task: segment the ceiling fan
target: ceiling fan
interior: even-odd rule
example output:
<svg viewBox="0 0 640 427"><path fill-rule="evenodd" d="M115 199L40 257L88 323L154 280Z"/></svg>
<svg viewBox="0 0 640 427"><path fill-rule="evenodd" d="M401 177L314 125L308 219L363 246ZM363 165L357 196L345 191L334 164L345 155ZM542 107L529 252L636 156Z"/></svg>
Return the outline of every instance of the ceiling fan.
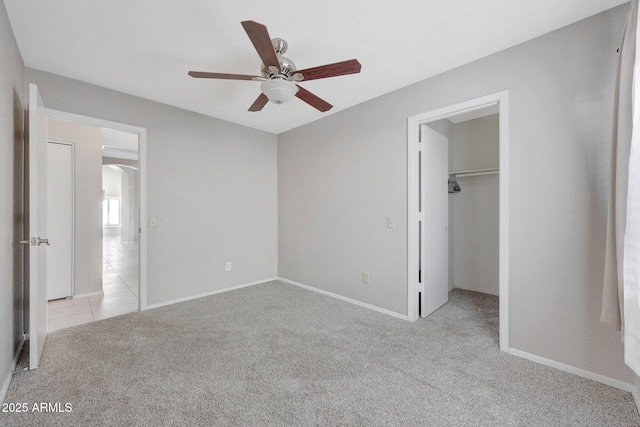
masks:
<svg viewBox="0 0 640 427"><path fill-rule="evenodd" d="M330 110L333 106L327 102L297 84L298 82L359 73L362 65L355 59L301 70L297 70L293 62L289 59L283 56L288 46L285 40L278 38L271 39L266 26L254 21L242 21L241 23L254 46L263 63L260 76L192 71L187 72L191 77L198 78L262 81L260 95L248 109L253 112L262 110L269 100L279 105L295 96L322 112Z"/></svg>

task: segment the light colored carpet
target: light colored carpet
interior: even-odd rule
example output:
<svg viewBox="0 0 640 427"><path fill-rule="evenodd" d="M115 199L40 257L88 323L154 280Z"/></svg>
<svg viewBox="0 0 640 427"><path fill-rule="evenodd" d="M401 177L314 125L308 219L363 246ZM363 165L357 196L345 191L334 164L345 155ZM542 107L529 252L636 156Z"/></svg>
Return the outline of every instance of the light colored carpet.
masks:
<svg viewBox="0 0 640 427"><path fill-rule="evenodd" d="M15 375L5 402L54 402L71 403L73 412L0 414L0 425L71 425L114 426L137 425L216 426L322 425L521 426L639 426L640 422L631 394L498 351L498 298L454 289L449 302L426 320L410 323L279 282L265 284L143 312L135 313L51 333L47 340L40 368Z"/></svg>

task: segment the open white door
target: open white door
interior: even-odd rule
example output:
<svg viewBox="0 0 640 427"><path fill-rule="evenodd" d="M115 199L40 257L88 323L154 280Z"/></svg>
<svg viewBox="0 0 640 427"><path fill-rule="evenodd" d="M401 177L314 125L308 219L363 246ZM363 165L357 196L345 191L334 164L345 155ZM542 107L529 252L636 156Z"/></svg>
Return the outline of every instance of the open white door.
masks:
<svg viewBox="0 0 640 427"><path fill-rule="evenodd" d="M420 180L420 210L421 214L420 259L420 278L421 282L420 311L420 317L426 317L448 301L448 139L444 136L425 125L421 125L420 132L420 140L422 144Z"/></svg>
<svg viewBox="0 0 640 427"><path fill-rule="evenodd" d="M29 141L28 145L29 155L28 169L29 213L29 358L29 369L37 368L47 334L47 270L46 249L49 243L47 239L47 189L46 185L47 171L47 147L48 131L47 122L48 118L45 107L36 85L29 84Z"/></svg>

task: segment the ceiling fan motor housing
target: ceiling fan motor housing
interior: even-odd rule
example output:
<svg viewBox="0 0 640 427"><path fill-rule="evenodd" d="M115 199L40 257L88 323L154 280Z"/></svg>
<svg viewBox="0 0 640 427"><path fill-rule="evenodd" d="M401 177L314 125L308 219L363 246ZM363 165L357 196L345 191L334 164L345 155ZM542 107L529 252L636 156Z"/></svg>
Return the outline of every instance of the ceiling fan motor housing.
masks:
<svg viewBox="0 0 640 427"><path fill-rule="evenodd" d="M261 74L267 79L278 78L282 78L286 79L290 78L296 69L295 64L290 59L283 56L282 55L287 51L288 45L285 40L278 38L271 39L271 41L278 60L280 65L280 69L279 73L275 68L270 69L264 65L264 63L261 64Z"/></svg>

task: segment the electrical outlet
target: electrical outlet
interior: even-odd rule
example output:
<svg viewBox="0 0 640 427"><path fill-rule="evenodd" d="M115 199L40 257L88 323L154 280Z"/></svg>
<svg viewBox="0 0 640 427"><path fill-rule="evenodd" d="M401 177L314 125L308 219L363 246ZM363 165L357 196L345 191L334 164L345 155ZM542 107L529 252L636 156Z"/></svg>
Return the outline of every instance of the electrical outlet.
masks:
<svg viewBox="0 0 640 427"><path fill-rule="evenodd" d="M225 266L225 270L227 271L231 271L232 270L232 266L231 262L226 262Z"/></svg>
<svg viewBox="0 0 640 427"><path fill-rule="evenodd" d="M363 272L362 277L362 282L366 284L370 283L369 282L369 273L367 272Z"/></svg>

